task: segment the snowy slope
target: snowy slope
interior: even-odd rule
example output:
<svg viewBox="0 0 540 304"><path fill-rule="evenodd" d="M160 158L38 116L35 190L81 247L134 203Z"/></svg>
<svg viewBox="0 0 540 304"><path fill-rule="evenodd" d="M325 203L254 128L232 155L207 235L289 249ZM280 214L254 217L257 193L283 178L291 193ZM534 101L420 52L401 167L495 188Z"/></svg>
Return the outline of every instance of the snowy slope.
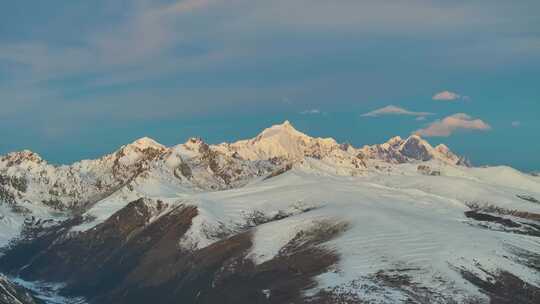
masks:
<svg viewBox="0 0 540 304"><path fill-rule="evenodd" d="M478 266L491 271L505 270L517 274L530 284L539 284L538 274L510 259L507 246L511 245L532 252L540 252L540 240L530 236L503 234L478 228L467 224L468 220L464 215L467 202L481 200L504 207L519 207L522 211L540 212L540 206L525 203L512 195L517 189L504 183L485 185L471 179L451 180L442 180L438 177L396 175L389 178L378 176L347 178L338 176L330 177L316 176L299 170L242 189L194 195L190 200L201 209L207 211L200 216L206 216L201 222L208 226L226 223L231 227L243 221L242 215L257 210L269 215L285 210L290 212L299 206L314 206L318 209L257 227L255 235L255 246L250 256L259 264L273 257L299 231L322 220L341 220L351 223L351 228L342 236L328 244L343 256L338 271L320 276L321 288L348 284L356 280L368 277L378 271L400 268L413 270L414 280L423 286L437 289L441 292L479 295L474 286L459 277L454 268L463 267L474 272L483 273ZM447 282L453 282L452 286L434 283L435 278ZM495 199L499 193L510 193L503 198ZM497 193L486 197L493 189L498 189ZM535 193L539 194L540 184L536 184ZM209 244L208 240L203 240L205 247ZM460 195L456 192L468 194Z"/></svg>
<svg viewBox="0 0 540 304"><path fill-rule="evenodd" d="M495 179L491 170L451 166L443 162L427 162L448 176L431 176L418 173L414 164L392 165L392 172L372 172L366 176L344 176L328 174L323 175L299 168L267 180L260 180L241 188L215 192L195 192L171 197L169 192L154 196L173 204L187 204L197 206L200 212L190 230L180 243L185 248L204 248L219 240L214 231L233 231L247 222L251 214L259 213L271 218L279 214L288 215L282 220L263 224L254 229L254 245L248 256L259 265L271 259L299 232L325 221L350 223L350 227L345 233L325 245L339 253L342 259L335 270L320 276L318 289L340 287L366 297L366 290L355 288L358 282L368 282L370 277L381 271L405 270L418 285L448 296L456 293L463 297L474 296L483 297L476 287L459 275L456 269L465 269L481 276L488 276L485 272L507 271L538 287L538 273L513 259L511 248L540 253L540 240L533 236L499 232L477 227L464 214L470 202L479 202L508 209L540 213L540 204L533 204L517 197L521 192L540 198L540 184L523 174L505 170ZM382 293L398 299L407 295L393 292L390 288ZM98 204L88 212L105 217L103 211ZM380 292L371 300L384 302ZM85 230L93 225L86 224Z"/></svg>

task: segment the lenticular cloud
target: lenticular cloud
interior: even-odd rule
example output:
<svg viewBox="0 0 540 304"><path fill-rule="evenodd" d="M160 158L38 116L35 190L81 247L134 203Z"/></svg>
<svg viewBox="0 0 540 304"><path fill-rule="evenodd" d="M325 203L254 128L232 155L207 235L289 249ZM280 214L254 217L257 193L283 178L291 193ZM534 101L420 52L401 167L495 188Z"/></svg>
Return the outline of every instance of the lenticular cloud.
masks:
<svg viewBox="0 0 540 304"><path fill-rule="evenodd" d="M426 137L447 137L451 135L456 131L460 129L472 130L487 131L491 129L491 126L480 119L474 119L470 116L464 113L457 113L440 120L435 121L425 128L417 130L415 134Z"/></svg>

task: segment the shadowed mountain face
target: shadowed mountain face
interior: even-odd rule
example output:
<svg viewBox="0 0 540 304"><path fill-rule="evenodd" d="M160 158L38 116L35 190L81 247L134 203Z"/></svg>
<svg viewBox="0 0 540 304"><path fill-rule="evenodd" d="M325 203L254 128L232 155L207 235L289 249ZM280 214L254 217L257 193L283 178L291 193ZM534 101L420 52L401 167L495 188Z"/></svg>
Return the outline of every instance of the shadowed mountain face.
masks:
<svg viewBox="0 0 540 304"><path fill-rule="evenodd" d="M23 240L6 252L0 261L1 266L4 271L16 274L28 280L44 280L54 282L66 282L64 293L86 297L91 303L176 303L180 298L185 303L268 303L301 302L305 300L301 290L315 286L314 277L326 271L340 259L336 253L318 246L343 232L348 225L337 222L322 222L309 230L302 231L283 247L275 258L259 265L246 257L252 245L252 228L244 228L203 249L189 250L181 248L178 242L190 227L193 219L197 214L197 208L183 205L170 208L160 201L156 202L140 199L129 204L94 229L72 236L66 234L67 229L78 221L69 221Z"/></svg>
<svg viewBox="0 0 540 304"><path fill-rule="evenodd" d="M178 242L190 229L198 212L197 207L186 205L170 206L160 201L141 199L130 203L93 229L74 234L68 229L81 223L82 218L72 219L53 227L26 231L26 237L10 247L0 259L1 270L33 281L66 282L61 294L68 296L82 296L90 303L178 303L179 298L184 303L328 303L366 303L357 293L342 289L324 289L310 295L305 292L317 286L316 277L334 269L340 261L340 254L324 245L348 231L350 224L340 221L320 221L306 229L300 230L283 245L275 256L259 264L249 255L254 245L254 234L257 226L272 223L278 224L288 216L260 219L249 219L250 223L229 234L222 234L219 241L200 249L182 247ZM526 282L509 272L488 273L494 279L487 281L477 274L465 269L455 270L489 297L489 303L535 303L540 295L540 288ZM388 270L381 270L369 277L373 292L385 293L384 288L399 290L406 294L409 303L455 303L451 298L419 285L409 273L412 269L399 268ZM29 292L3 278L0 282L0 300L7 304L29 304L40 303ZM479 214L476 206L472 211L466 211L467 216L481 222L491 221L500 223L503 228L516 228L529 217L516 213L516 222L485 213ZM519 256L537 270L540 254L521 252ZM478 298L468 297L458 303L485 303ZM353 282L359 289L361 282ZM482 210L494 214L494 210ZM505 210L497 210L500 215Z"/></svg>

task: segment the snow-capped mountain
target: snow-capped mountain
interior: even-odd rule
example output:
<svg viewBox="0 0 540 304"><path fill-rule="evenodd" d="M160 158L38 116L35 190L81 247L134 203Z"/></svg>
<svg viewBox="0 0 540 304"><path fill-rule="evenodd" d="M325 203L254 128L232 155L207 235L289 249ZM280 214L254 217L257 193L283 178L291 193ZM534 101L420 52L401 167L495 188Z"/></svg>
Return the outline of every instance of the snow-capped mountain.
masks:
<svg viewBox="0 0 540 304"><path fill-rule="evenodd" d="M540 297L539 267L540 255L540 179L507 167L474 168L444 145L434 147L417 135L406 138L395 137L382 144L358 148L327 138L315 138L298 131L288 122L266 129L252 139L211 145L196 137L174 147L166 147L148 138L142 138L104 157L61 166L51 165L30 151L11 153L0 159L0 242L6 246L0 259L0 270L30 281L65 283L59 291L65 296L86 297L76 303L175 303L180 299L186 303L533 303Z"/></svg>
<svg viewBox="0 0 540 304"><path fill-rule="evenodd" d="M468 166L470 165L464 157L460 157L453 153L447 146L443 144L433 147L426 141L417 135L413 135L404 140L400 137L393 137L387 142L382 144L370 146L365 146L359 150L362 156L372 159L377 159L392 163L404 163L414 161L421 161L438 160L453 165L463 165Z"/></svg>
<svg viewBox="0 0 540 304"><path fill-rule="evenodd" d="M353 174L365 169L365 163L357 154L355 149L346 149L332 139L312 138L296 130L288 121L265 130L255 138L230 144L208 145L202 139L192 138L185 143L172 147L166 147L149 138L142 138L122 147L117 151L95 160L85 160L69 165L56 166L49 164L34 152L26 151L10 153L0 158L0 197L6 204L11 205L20 212L29 213L28 204L45 206L61 211L67 209L83 209L88 206L134 182L150 178L195 189L214 190L237 187L245 184L254 178L263 176L287 166L304 164L307 159L316 159L343 174Z"/></svg>
<svg viewBox="0 0 540 304"><path fill-rule="evenodd" d="M329 158L333 156L344 156L344 148L331 138L313 138L295 129L289 121L286 121L282 124L273 126L264 130L257 137L247 140L243 140L230 144L222 144L217 147L223 151L235 153L241 157L246 159L253 160L272 159L279 158L284 159L290 162L308 157L319 159Z"/></svg>
<svg viewBox="0 0 540 304"><path fill-rule="evenodd" d="M340 175L356 175L364 173L367 168L366 159L375 159L393 163L401 163L436 159L451 164L461 164L462 160L443 145L433 148L427 142L416 136L412 136L405 140L397 137L384 144L364 147L359 150L349 145L339 144L332 138L313 138L296 130L287 120L282 124L269 127L253 139L215 145L206 144L202 139L192 138L185 143L172 147L166 147L149 138L142 138L122 147L117 151L95 160L85 160L69 165L56 166L49 164L34 152L26 151L10 153L0 158L0 197L5 202L14 206L16 201L24 214L26 211L25 202L44 205L58 210L81 208L92 204L126 186L135 180L151 176L172 183L205 190L216 190L241 186L256 177L260 177L288 166L322 167Z"/></svg>

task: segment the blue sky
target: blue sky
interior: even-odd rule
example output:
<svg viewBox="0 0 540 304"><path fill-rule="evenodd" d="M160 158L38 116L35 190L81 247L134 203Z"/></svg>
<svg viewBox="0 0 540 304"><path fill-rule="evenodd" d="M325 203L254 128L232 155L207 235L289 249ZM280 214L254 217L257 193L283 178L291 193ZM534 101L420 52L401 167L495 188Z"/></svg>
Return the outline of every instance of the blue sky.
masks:
<svg viewBox="0 0 540 304"><path fill-rule="evenodd" d="M379 143L394 135L406 136L417 131L434 144L444 142L459 153L469 156L475 164L508 164L523 170L540 170L540 2L535 0L505 1L446 1L278 0L86 1L66 0L50 1L21 0L5 3L0 14L0 154L30 148L54 163L68 163L79 159L99 156L139 137L150 136L165 144L177 144L192 136L200 136L211 143L253 136L266 126L288 119L299 129L313 135L329 136L358 145ZM385 109L374 115L364 115L378 109Z"/></svg>

